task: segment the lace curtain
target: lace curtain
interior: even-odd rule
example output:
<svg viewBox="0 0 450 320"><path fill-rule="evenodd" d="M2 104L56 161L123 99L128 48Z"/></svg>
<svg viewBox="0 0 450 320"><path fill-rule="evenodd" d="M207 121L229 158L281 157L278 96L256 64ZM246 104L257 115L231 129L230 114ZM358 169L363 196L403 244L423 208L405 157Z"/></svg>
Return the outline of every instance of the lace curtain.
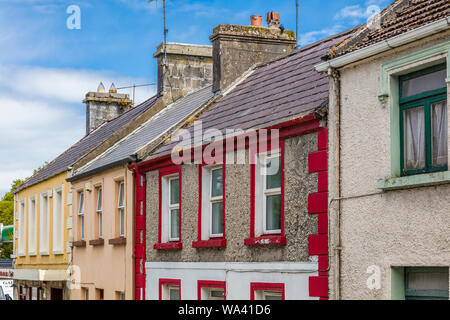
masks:
<svg viewBox="0 0 450 320"><path fill-rule="evenodd" d="M433 132L432 151L432 162L433 166L446 166L448 161L448 134L447 101L441 101L431 105L432 127Z"/></svg>
<svg viewBox="0 0 450 320"><path fill-rule="evenodd" d="M425 168L425 132L424 107L419 107L417 108L409 109L405 111L405 158L405 166L406 170L417 170Z"/></svg>

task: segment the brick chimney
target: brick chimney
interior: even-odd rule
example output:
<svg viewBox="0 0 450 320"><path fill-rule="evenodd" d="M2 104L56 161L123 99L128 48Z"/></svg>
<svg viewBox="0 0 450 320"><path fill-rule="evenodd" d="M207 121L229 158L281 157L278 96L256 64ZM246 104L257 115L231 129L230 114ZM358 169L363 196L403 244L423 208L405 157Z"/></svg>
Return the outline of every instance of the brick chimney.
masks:
<svg viewBox="0 0 450 320"><path fill-rule="evenodd" d="M93 131L105 122L113 119L120 115L132 107L132 102L129 98L129 94L118 94L113 83L108 93L101 82L96 92L91 92L87 93L84 101L82 102L86 104L86 135L90 134Z"/></svg>
<svg viewBox="0 0 450 320"><path fill-rule="evenodd" d="M271 22L271 27L266 27L255 25L246 26L222 24L213 29L213 34L210 38L213 46L213 92L222 91L230 85L254 64L269 61L290 52L296 44L295 33L292 31L285 31L282 26ZM269 17L280 17L274 12ZM257 23L253 22L253 24L259 24L259 20Z"/></svg>
<svg viewBox="0 0 450 320"><path fill-rule="evenodd" d="M166 53L167 59L167 66L164 66L164 45L163 43L158 46L156 51L153 56L157 58L158 66L158 93L161 94L171 102L176 100L190 92L200 89L212 83L212 47L208 45L198 45L175 43L167 43Z"/></svg>

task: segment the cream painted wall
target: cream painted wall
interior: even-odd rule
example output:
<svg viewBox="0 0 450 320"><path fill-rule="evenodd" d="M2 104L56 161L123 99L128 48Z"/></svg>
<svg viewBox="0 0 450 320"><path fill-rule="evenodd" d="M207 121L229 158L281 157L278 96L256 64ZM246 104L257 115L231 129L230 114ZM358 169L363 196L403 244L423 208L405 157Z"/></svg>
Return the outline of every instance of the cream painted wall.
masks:
<svg viewBox="0 0 450 320"><path fill-rule="evenodd" d="M73 265L80 268L80 287L89 289L89 299L96 299L96 289L104 289L104 300L115 300L118 292L125 292L127 301L134 299L134 261L133 257L134 229L134 185L133 174L125 167L117 167L88 178L74 182L72 186L73 192L73 207L74 241L80 240L79 234L78 203L77 193L83 189L85 196L85 233L86 247L74 247ZM125 181L125 207L126 217L125 231L126 245L115 245L109 244L109 240L120 236L116 233L117 201L117 185L120 180ZM94 189L101 185L103 189L103 234L104 244L95 246L88 244L90 240L98 239L96 219L96 193ZM78 288L71 291L71 299L76 300L84 299L84 291ZM92 186L92 192L85 189L87 184Z"/></svg>
<svg viewBox="0 0 450 320"><path fill-rule="evenodd" d="M418 266L450 266L450 184L412 189L383 192L377 188L377 181L391 177L390 138L390 113L389 102L384 108L379 100L381 63L406 54L449 40L450 33L448 32L427 39L354 64L339 70L341 75L341 198L341 238L341 299L391 299L391 267ZM330 243L330 252L334 254L336 245L336 206L337 200L333 200L334 195L335 177L334 170L329 170L330 198L330 224L331 228ZM369 289L366 282L372 274L367 272L372 265L380 269L380 289ZM335 256L331 255L330 284L331 298L335 297L336 290L335 275ZM330 150L334 150L334 137L330 136ZM330 111L330 124L334 121L335 115ZM329 161L330 167L335 164Z"/></svg>

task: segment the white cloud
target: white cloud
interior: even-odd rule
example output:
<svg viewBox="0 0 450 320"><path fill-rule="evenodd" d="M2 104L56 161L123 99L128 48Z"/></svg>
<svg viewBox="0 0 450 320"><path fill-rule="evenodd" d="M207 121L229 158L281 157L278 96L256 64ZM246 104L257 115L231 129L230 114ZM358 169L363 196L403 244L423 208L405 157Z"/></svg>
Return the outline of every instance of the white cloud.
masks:
<svg viewBox="0 0 450 320"><path fill-rule="evenodd" d="M330 28L326 28L321 30L313 31L305 33L299 35L299 40L298 42L300 46L304 46L315 42L319 40L336 34L344 30L345 28L341 25L335 25Z"/></svg>
<svg viewBox="0 0 450 320"><path fill-rule="evenodd" d="M46 161L51 161L85 135L85 106L81 103L87 91L95 91L100 81L104 82L106 89L114 81L117 87L146 82L145 79L134 79L116 75L111 72L86 70L62 69L22 66L6 66L0 68L0 157L1 161L0 170L0 194L7 191L12 181L17 178L25 178L29 176ZM136 88L136 103L142 102L154 94L155 87ZM131 89L124 92L131 94Z"/></svg>
<svg viewBox="0 0 450 320"><path fill-rule="evenodd" d="M363 21L366 21L382 10L384 6L388 5L388 0L367 0L364 6L359 5L355 5L347 6L341 9L334 17L335 20L339 20L341 21L348 20L350 23L355 24L359 23Z"/></svg>

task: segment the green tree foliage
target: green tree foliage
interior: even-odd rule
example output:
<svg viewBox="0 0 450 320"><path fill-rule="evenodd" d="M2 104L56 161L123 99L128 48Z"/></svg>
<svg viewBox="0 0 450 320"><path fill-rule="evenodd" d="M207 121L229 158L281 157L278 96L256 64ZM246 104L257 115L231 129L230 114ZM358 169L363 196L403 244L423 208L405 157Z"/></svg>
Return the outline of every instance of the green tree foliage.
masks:
<svg viewBox="0 0 450 320"><path fill-rule="evenodd" d="M0 202L0 223L6 226L14 224L14 191L19 185L23 183L23 181L19 179L13 181L10 191L3 196ZM9 259L12 253L13 247L12 243L6 243L0 245L0 259Z"/></svg>

